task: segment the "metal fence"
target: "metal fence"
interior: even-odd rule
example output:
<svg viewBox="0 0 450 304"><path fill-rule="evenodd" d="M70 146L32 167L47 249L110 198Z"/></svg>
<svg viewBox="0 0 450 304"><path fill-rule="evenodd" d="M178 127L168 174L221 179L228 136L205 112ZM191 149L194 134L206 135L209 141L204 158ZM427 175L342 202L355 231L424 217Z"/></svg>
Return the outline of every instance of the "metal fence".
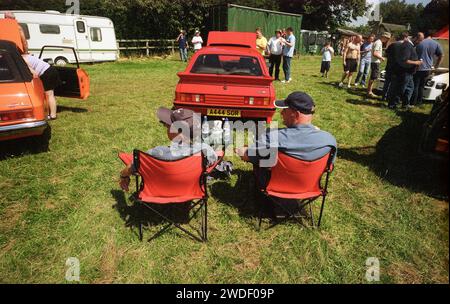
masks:
<svg viewBox="0 0 450 304"><path fill-rule="evenodd" d="M156 54L169 53L174 54L175 52L176 40L162 39L128 39L124 40L117 40L117 44L120 55L131 55L136 54L149 56L151 54Z"/></svg>

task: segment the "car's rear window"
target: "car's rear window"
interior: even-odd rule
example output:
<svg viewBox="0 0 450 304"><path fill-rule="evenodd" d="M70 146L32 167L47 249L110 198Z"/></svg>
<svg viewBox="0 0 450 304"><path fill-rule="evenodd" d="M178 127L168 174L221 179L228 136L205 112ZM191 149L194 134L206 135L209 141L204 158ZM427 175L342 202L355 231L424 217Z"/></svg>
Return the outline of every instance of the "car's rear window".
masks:
<svg viewBox="0 0 450 304"><path fill-rule="evenodd" d="M262 76L262 71L259 62L257 58L248 56L230 55L204 54L198 57L192 69L191 68L191 73L200 74L232 75L253 76Z"/></svg>
<svg viewBox="0 0 450 304"><path fill-rule="evenodd" d="M8 60L8 54L0 51L0 81L10 81L15 79L10 62L12 61Z"/></svg>

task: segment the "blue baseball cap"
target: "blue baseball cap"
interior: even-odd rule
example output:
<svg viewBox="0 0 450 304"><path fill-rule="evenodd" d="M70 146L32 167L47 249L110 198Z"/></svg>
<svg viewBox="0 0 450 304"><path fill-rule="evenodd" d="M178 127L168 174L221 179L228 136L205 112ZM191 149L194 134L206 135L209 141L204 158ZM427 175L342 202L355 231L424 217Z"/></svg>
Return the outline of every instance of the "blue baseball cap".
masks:
<svg viewBox="0 0 450 304"><path fill-rule="evenodd" d="M315 109L315 104L312 98L307 93L299 91L295 91L288 95L286 99L280 100L275 101L275 106L278 108L290 108L294 110L298 111L304 114L313 114Z"/></svg>

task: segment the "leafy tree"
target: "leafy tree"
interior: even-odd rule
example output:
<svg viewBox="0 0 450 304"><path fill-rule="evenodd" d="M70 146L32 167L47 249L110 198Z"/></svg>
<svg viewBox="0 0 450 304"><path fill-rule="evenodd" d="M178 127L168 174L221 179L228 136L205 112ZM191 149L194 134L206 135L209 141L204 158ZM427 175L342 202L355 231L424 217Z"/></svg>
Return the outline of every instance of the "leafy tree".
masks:
<svg viewBox="0 0 450 304"><path fill-rule="evenodd" d="M405 25L410 24L412 32L417 31L417 26L418 22L423 14L424 8L422 4L415 5L406 3L405 0L393 0L386 2L380 2L380 13L384 22Z"/></svg>
<svg viewBox="0 0 450 304"><path fill-rule="evenodd" d="M433 31L437 31L449 24L449 14L448 16L449 8L449 0L433 0L426 5L417 23L417 28L421 31L427 31L425 30Z"/></svg>
<svg viewBox="0 0 450 304"><path fill-rule="evenodd" d="M279 0L280 5L279 7L281 11L303 14L302 28L313 30L333 30L338 27L344 25L357 17L362 16L366 13L368 7L365 0Z"/></svg>

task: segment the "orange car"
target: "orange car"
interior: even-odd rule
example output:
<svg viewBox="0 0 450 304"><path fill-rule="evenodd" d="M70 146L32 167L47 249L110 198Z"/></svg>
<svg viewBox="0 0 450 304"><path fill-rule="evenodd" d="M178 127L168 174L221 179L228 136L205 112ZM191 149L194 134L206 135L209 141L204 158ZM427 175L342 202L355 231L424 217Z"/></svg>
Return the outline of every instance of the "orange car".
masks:
<svg viewBox="0 0 450 304"><path fill-rule="evenodd" d="M14 20L0 19L0 141L32 136L44 136L45 141L49 139L48 133L50 130L47 123L49 111L48 104L46 100L42 82L39 78L34 78L27 65L21 55L23 48L18 28L19 24ZM82 69L69 67L55 67L58 69L62 85L55 89L55 95L75 98L86 99L89 95L89 77Z"/></svg>

